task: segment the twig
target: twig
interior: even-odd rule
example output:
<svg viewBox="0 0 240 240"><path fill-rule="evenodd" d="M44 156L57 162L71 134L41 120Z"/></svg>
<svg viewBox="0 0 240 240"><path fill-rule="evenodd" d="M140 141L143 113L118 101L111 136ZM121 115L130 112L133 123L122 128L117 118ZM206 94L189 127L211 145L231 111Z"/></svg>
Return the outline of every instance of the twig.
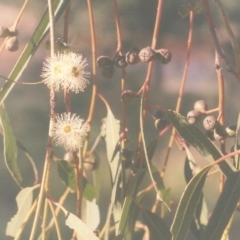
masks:
<svg viewBox="0 0 240 240"><path fill-rule="evenodd" d="M52 142L52 129L54 124L55 106L55 93L53 89L51 89L50 92L50 116L49 129L49 133L47 147L45 159L44 163L44 167L43 171L42 180L37 206L35 217L33 223L31 234L29 240L34 240L40 212L41 210L42 203L45 196L48 192L48 187L49 189L48 183L49 177L50 163L52 156L53 143ZM49 17L50 31L51 56L52 57L53 57L55 53L55 49L54 47L55 43L54 38L54 15L52 5L52 1L48 0ZM42 226L42 231L45 231L45 226Z"/></svg>
<svg viewBox="0 0 240 240"><path fill-rule="evenodd" d="M179 112L181 108L182 100L185 86L188 70L189 68L190 56L192 45L193 33L194 19L194 15L193 11L190 12L189 21L189 30L187 48L187 52L184 70L182 78L177 102L176 107L176 112ZM169 142L166 155L165 157L165 161L161 172L161 177L164 177L168 161L169 157L172 147L174 140L175 135L176 133L176 129L174 128L173 127L172 132Z"/></svg>
<svg viewBox="0 0 240 240"><path fill-rule="evenodd" d="M93 13L92 2L91 0L87 0L88 6L89 17L91 33L91 37L92 55L92 71L93 83L92 90L91 101L89 111L88 118L86 122L89 123L89 132L91 129L91 124L93 117L95 107L97 91L97 64L96 66L97 52L96 39L95 26ZM83 149L83 157L84 157L87 151L88 147L88 138L87 136Z"/></svg>

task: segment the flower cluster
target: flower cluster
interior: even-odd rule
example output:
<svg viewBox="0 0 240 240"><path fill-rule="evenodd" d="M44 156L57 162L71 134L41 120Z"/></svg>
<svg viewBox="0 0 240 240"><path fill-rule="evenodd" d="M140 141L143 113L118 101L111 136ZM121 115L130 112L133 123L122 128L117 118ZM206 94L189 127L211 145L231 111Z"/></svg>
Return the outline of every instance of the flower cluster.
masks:
<svg viewBox="0 0 240 240"><path fill-rule="evenodd" d="M89 125L83 122L85 121L79 117L75 114L68 113L64 113L60 115L56 115L56 120L55 124L53 128L53 139L55 140L55 144L58 145L63 146L66 151L75 151L82 147L83 143L89 129Z"/></svg>
<svg viewBox="0 0 240 240"><path fill-rule="evenodd" d="M55 91L59 91L59 88L70 90L76 93L80 91L84 91L85 88L89 82L86 78L91 74L83 69L87 66L87 60L82 58L82 55L72 52L67 52L61 53L59 52L52 57L48 57L43 64L42 75L43 81L47 86Z"/></svg>

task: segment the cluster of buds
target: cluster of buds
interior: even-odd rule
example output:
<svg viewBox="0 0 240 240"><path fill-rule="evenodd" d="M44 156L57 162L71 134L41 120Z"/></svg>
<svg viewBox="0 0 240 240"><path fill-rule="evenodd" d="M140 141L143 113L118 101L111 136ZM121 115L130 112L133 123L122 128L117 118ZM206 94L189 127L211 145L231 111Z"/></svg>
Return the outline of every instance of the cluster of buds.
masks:
<svg viewBox="0 0 240 240"><path fill-rule="evenodd" d="M97 59L97 63L98 67L102 69L102 75L107 78L112 78L114 74L114 67L121 68L125 68L129 65L133 65L139 63L140 61L146 63L147 63L155 59L159 60L162 64L166 64L170 62L172 57L172 56L171 52L167 49L159 49L155 50L150 47L142 48L144 49L140 50L136 47L132 48L129 52L127 52L125 56L123 55L117 54L112 60L110 57L106 56L101 56Z"/></svg>
<svg viewBox="0 0 240 240"><path fill-rule="evenodd" d="M8 28L1 26L0 27L0 37L3 38L7 38L5 45L6 50L13 52L18 50L19 46L18 35L18 31L16 30L13 31Z"/></svg>
<svg viewBox="0 0 240 240"><path fill-rule="evenodd" d="M203 126L206 131L205 133L208 138L213 141L215 140L220 141L226 138L227 137L235 137L236 133L236 125L231 125L227 127L225 127L221 124L220 123L215 116L211 115L207 115L208 106L206 102L203 100L197 100L194 105L194 109L188 112L187 116L187 120L190 124L194 124L198 122L201 118L202 116L206 116L203 120Z"/></svg>

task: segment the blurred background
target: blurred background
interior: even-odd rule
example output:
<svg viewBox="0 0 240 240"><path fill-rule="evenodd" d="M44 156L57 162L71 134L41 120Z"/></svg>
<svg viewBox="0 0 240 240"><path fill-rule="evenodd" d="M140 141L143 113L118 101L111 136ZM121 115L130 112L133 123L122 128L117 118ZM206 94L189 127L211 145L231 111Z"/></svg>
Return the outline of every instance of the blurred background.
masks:
<svg viewBox="0 0 240 240"><path fill-rule="evenodd" d="M150 105L158 105L171 109L175 109L186 57L186 52L189 24L188 17L182 19L178 13L178 9L185 1L165 1L157 45L158 48L168 48L172 53L173 57L171 63L162 66L159 62L154 63L150 92ZM26 147L33 157L41 176L45 154L49 119L49 91L45 85L24 85L16 84L4 103L10 119L15 136ZM218 87L214 63L215 59L213 42L203 13L195 16L193 41L189 67L181 112L184 116L192 109L195 101L203 98L208 104L210 109L218 106ZM122 31L123 49L125 53L134 47L143 48L151 44L156 12L157 0L148 1L144 0L133 0L129 1L118 1ZM0 75L8 76L25 46L39 22L46 7L47 1L32 0L28 5L18 25L19 39L20 46L18 51L12 53L4 49L0 56ZM106 55L113 58L117 47L117 42L113 3L109 1L93 1L93 8L95 21L97 44L97 56ZM87 71L91 72L91 43L88 11L86 1L72 1L69 27L69 41L88 61ZM13 217L17 210L15 198L20 189L11 177L5 165L2 153L0 157L0 239L4 239L6 224ZM174 145L165 178L165 186L171 189L172 198L176 205L185 187L183 169L185 154ZM121 93L120 88L121 70L116 69L113 79L106 79L98 71L98 85L99 91L108 101L116 118L120 119L121 115L120 102ZM236 123L239 112L239 97L240 85L226 70L223 65L225 81L225 116L227 125ZM49 39L48 35L44 40L22 75L19 81L30 82L38 82L40 78L43 60L51 54L45 47L45 42ZM139 100L129 102L127 109L127 120L129 143L129 148L135 149L139 128ZM145 81L147 65L143 63L126 67L126 88L137 92ZM24 1L10 1L0 0L0 26L11 27ZM213 1L211 7L221 45L230 62L234 67L234 60L230 42ZM91 94L91 83L84 93L76 94L71 93L72 111L79 114L83 119L87 118ZM238 0L233 0L223 4L231 23L232 28L239 43L240 39L239 25L240 21L240 10ZM219 176L210 176L206 183L204 191L210 213L218 196ZM94 116L93 127L90 137L90 146L100 131L102 117L106 117L106 109L102 102L98 100ZM31 186L34 180L31 167L23 153L19 150L18 161L24 180L25 186ZM160 140L153 160L156 166L161 170L170 136L170 132ZM55 168L51 178L53 195L58 199L64 187L58 177ZM159 133L155 130L153 118L148 117L146 127L146 141L150 143ZM230 234L230 239L236 239L239 234L239 213L237 213ZM61 91L57 96L57 112L64 112L63 96ZM63 15L56 25L56 36L62 38L63 34ZM192 149L198 165L203 166L207 164L206 160ZM65 154L60 148L56 148L53 153L60 158ZM100 156L104 156L104 145L102 142L98 148ZM228 151L232 145L234 140L230 139L226 141ZM3 153L2 144L2 138L0 138L0 149ZM0 79L0 86L4 85L4 80ZM189 240L195 238L189 234ZM171 215L167 221L171 222ZM107 183L108 179L102 179ZM54 188L59 185L59 189Z"/></svg>

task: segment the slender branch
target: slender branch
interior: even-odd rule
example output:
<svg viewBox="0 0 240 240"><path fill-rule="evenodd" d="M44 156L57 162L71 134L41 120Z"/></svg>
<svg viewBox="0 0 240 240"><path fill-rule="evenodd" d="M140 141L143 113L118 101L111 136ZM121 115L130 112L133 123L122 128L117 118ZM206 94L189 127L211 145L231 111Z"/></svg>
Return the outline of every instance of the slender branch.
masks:
<svg viewBox="0 0 240 240"><path fill-rule="evenodd" d="M20 11L12 27L11 26L11 31L15 32L16 30L17 25L20 20L25 9L29 1L30 0L25 0L25 1L22 6ZM9 37L6 37L0 48L0 53L1 53Z"/></svg>
<svg viewBox="0 0 240 240"><path fill-rule="evenodd" d="M62 240L61 236L60 229L56 216L53 206L52 202L51 201L47 199L47 201L49 205L50 209L52 213L54 223L56 227L56 230L58 238L56 239L61 240Z"/></svg>
<svg viewBox="0 0 240 240"><path fill-rule="evenodd" d="M89 132L91 129L91 122L93 118L93 115L95 107L97 91L97 64L96 66L97 52L96 39L95 26L93 12L92 4L92 0L87 0L88 6L89 17L91 33L91 37L92 55L92 69L93 85L92 90L91 101L89 111L88 118L86 122L88 122L90 127ZM84 157L87 151L88 147L88 138L87 138L84 145L83 152L83 157Z"/></svg>
<svg viewBox="0 0 240 240"><path fill-rule="evenodd" d="M65 12L64 20L63 35L63 41L67 43L68 43L68 32L69 18L71 7L71 2L70 2ZM65 87L64 92L64 100L66 112L71 112L71 101L69 92Z"/></svg>
<svg viewBox="0 0 240 240"><path fill-rule="evenodd" d="M117 35L117 51L116 49L117 54L121 55L125 55L123 54L122 45L122 36L120 19L119 12L116 0L113 0L115 16L116 27ZM120 133L122 137L121 138L120 145L121 143L121 149L123 149L125 148L126 132L126 102L125 104L122 100L121 102L121 126ZM121 92L123 92L124 91L126 86L125 82L126 78L126 74L125 69L121 69ZM123 191L121 192L125 193L126 180L125 175L125 162L123 161L121 161L123 171L122 172L122 179Z"/></svg>
<svg viewBox="0 0 240 240"><path fill-rule="evenodd" d="M145 124L145 119L148 103L147 105L148 101L149 87L152 73L153 65L153 61L152 61L148 64L148 68L145 81L142 87L137 94L139 95L142 93L144 93L143 98L143 117L142 115L143 127ZM163 4L163 0L158 0L157 10L156 14L156 18L155 23L154 30L153 34L151 47L154 49L156 48L159 30L162 14ZM138 143L138 149L141 147L142 143L142 139L141 132L139 132ZM140 153L140 151L138 150L135 158L134 161L136 162Z"/></svg>
<svg viewBox="0 0 240 240"><path fill-rule="evenodd" d="M54 123L55 107L56 103L55 102L55 93L53 89L51 89L50 92L50 116L49 129L49 133L47 147L44 165L42 180L37 206L36 212L33 224L31 234L29 240L34 240L39 217L42 205L43 200L46 195L48 192L49 188L48 184L49 176L50 165L50 161L52 158L53 145L52 140L52 131ZM53 11L52 2L51 0L48 0L49 17L50 31L51 56L52 57L53 57L55 53L54 28L54 15ZM42 231L45 231L45 226L42 226Z"/></svg>
<svg viewBox="0 0 240 240"><path fill-rule="evenodd" d="M193 33L194 21L194 15L193 11L191 11L189 17L189 31L187 45L187 52L185 64L182 78L177 102L176 107L176 112L180 112L182 102L184 91L187 75L189 69L190 57L191 50L192 46ZM173 127L172 132L169 142L166 155L165 157L165 161L161 172L161 177L165 177L164 176L167 166L168 161L176 133L176 129L174 128Z"/></svg>
<svg viewBox="0 0 240 240"><path fill-rule="evenodd" d="M18 23L19 22L26 7L29 1L30 0L25 0L25 1L16 19L12 27L12 30L15 31Z"/></svg>

